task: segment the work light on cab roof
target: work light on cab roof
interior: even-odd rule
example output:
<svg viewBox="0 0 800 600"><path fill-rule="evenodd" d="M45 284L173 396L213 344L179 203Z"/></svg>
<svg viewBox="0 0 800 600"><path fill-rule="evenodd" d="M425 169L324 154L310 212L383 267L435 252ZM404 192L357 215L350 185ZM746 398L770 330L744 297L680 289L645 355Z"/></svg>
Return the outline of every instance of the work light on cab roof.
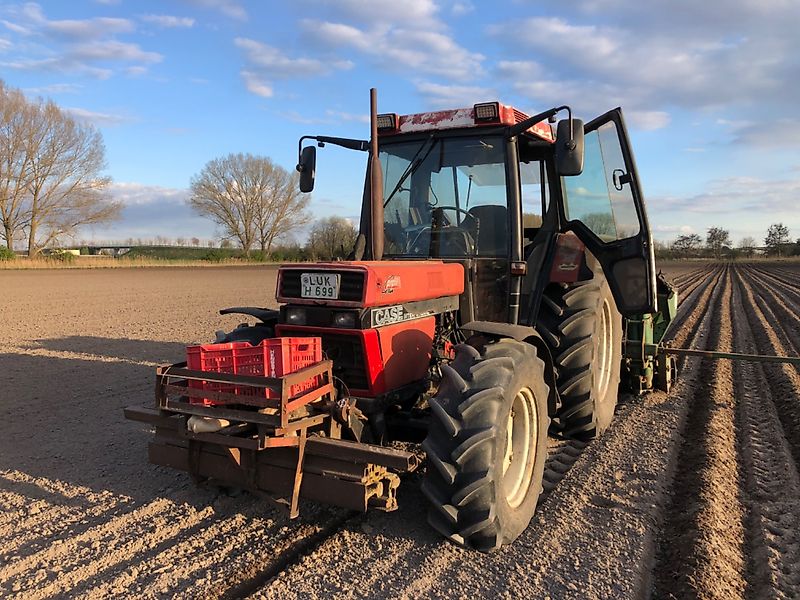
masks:
<svg viewBox="0 0 800 600"><path fill-rule="evenodd" d="M394 113L384 113L376 116L378 135L387 135L481 126L514 125L527 122L525 131L549 142L556 141L552 129L546 120L549 115L535 119L515 108L497 101L476 104L472 107L401 115ZM560 106L559 110L568 108Z"/></svg>

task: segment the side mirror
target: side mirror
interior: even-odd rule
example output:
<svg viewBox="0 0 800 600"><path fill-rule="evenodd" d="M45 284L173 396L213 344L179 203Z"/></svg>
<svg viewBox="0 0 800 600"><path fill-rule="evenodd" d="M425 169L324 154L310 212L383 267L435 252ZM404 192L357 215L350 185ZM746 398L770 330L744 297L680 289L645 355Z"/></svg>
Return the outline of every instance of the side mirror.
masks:
<svg viewBox="0 0 800 600"><path fill-rule="evenodd" d="M299 187L301 192L306 193L313 191L315 176L316 150L316 146L310 145L302 149L300 156L299 163L296 168L300 175Z"/></svg>
<svg viewBox="0 0 800 600"><path fill-rule="evenodd" d="M582 174L584 159L584 129L582 120L573 118L559 121L557 127L555 154L556 169L560 176L574 176ZM570 121L573 125L570 132Z"/></svg>

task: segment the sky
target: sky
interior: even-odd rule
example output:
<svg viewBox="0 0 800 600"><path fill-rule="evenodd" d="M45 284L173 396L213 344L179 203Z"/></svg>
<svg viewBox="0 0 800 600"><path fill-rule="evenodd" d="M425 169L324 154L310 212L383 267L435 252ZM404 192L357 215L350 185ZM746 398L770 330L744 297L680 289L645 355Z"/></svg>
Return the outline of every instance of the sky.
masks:
<svg viewBox="0 0 800 600"><path fill-rule="evenodd" d="M190 181L209 160L234 152L264 155L290 171L297 162L297 140L302 134L368 138L369 87L378 88L379 112L411 113L499 100L530 114L568 103L585 121L619 105L625 113L655 239L665 241L718 226L729 230L734 243L749 235L761 242L770 223L784 222L793 239L800 237L800 4L797 0L575 0L570 2L543 0L295 0L291 2L230 0L80 0L21 3L3 0L0 4L0 79L31 97L50 98L77 118L94 124L104 135L112 194L125 203L122 221L81 231L81 239L110 240L156 236L210 239L217 234L213 223L193 213L186 203ZM329 146L318 153L316 188L310 204L315 217L358 215L365 163L364 154Z"/></svg>

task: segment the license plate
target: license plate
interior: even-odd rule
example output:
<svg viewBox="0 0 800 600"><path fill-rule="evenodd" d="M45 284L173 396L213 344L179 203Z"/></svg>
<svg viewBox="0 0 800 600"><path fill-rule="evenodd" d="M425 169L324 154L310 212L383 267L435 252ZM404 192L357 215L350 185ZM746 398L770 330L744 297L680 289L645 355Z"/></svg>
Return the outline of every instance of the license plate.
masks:
<svg viewBox="0 0 800 600"><path fill-rule="evenodd" d="M339 294L340 275L331 273L301 273L301 298L327 299L337 299Z"/></svg>

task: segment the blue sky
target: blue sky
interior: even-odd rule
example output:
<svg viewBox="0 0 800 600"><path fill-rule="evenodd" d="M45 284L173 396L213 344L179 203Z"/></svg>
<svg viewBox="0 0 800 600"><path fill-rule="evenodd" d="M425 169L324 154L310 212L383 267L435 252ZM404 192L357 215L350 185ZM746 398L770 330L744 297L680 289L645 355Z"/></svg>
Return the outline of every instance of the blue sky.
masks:
<svg viewBox="0 0 800 600"><path fill-rule="evenodd" d="M234 151L265 155L288 169L294 168L298 136L309 133L367 138L368 88L379 88L379 111L403 113L464 106L496 98L530 113L567 103L585 120L621 104L627 117L655 237L664 240L717 225L729 229L734 242L748 235L761 242L770 223L784 222L794 238L800 237L800 42L800 3L795 0L576 0L572 2L500 0L491 3L463 0L297 0L290 2L219 0L148 1L98 0L15 3L0 3L0 78L32 97L46 97L103 131L113 194L125 202L124 219L115 225L82 231L83 238L124 240L129 237L214 237L214 224L193 214L185 205L189 180L211 159ZM328 147L320 153L312 208L315 216L358 214L363 179L364 155Z"/></svg>

